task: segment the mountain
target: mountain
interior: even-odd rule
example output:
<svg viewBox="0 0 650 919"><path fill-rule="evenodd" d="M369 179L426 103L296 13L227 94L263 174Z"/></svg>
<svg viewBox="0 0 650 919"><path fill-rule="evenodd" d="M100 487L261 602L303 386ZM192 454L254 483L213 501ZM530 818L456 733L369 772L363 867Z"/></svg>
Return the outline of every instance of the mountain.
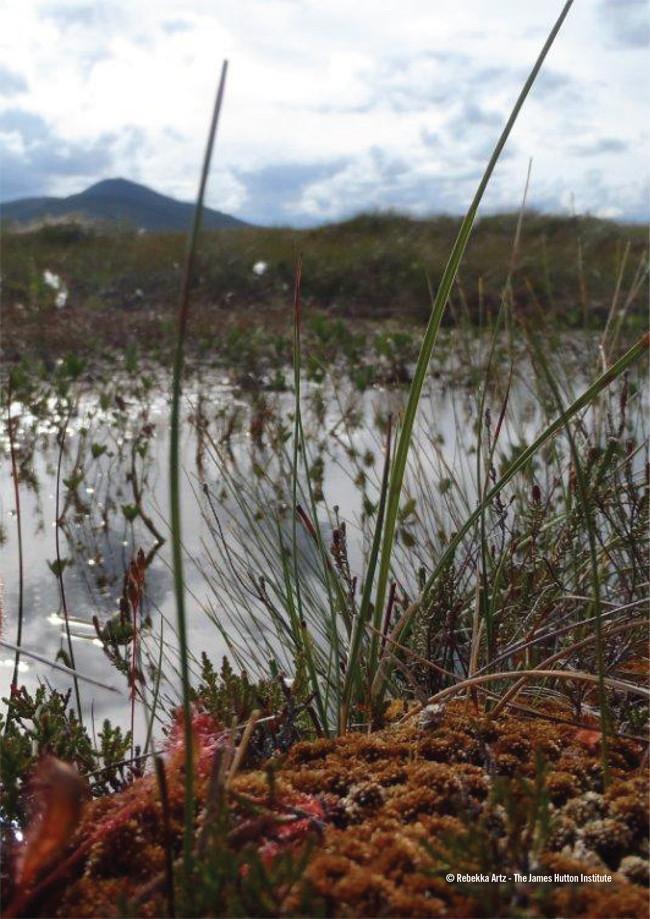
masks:
<svg viewBox="0 0 650 919"><path fill-rule="evenodd" d="M85 221L114 223L121 222L150 231L186 231L190 226L194 208L194 204L179 201L156 192L145 186L120 178L101 181L78 194L63 198L51 197L26 198L0 204L0 217L3 222L20 226L77 217ZM248 224L220 211L205 208L203 214L203 228L208 229L228 229L245 228Z"/></svg>

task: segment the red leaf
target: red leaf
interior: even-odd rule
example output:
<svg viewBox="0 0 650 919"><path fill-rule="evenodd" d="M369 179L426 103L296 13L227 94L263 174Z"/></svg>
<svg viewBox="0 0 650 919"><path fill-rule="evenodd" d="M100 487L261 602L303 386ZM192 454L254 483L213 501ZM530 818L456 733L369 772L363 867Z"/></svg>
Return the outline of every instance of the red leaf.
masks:
<svg viewBox="0 0 650 919"><path fill-rule="evenodd" d="M593 753L597 752L601 742L602 734L600 730L582 729L576 730L575 741L582 746L586 748L589 752Z"/></svg>
<svg viewBox="0 0 650 919"><path fill-rule="evenodd" d="M56 854L62 851L69 841L80 820L85 800L88 795L88 785L74 767L52 756L42 759L31 782L34 795L34 815L25 833L25 841L18 855L16 869L17 884L23 887L28 886L53 859Z"/></svg>

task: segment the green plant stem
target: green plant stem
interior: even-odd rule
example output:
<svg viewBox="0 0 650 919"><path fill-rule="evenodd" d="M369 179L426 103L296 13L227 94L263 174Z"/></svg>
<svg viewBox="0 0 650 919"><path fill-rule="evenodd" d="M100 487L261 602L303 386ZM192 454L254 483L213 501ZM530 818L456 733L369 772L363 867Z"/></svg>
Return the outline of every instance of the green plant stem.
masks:
<svg viewBox="0 0 650 919"><path fill-rule="evenodd" d="M543 669L506 671L475 676L445 688L428 699L427 704L431 705L451 697L457 693L473 686L477 686L497 680L526 680L538 678L547 679L555 679L598 684L599 680L598 675L565 669L561 670ZM610 687L614 690L631 694L646 699L650 699L650 692L647 688L613 678L605 678L605 685ZM421 709L421 705L409 713L410 718Z"/></svg>
<svg viewBox="0 0 650 919"><path fill-rule="evenodd" d="M435 298L410 389L404 418L398 442L391 476L375 605L375 609L383 609L390 570L400 499L415 419L428 366L444 312L463 256L469 240L478 208L498 160L525 101L549 51L572 5L573 0L567 0L548 37L523 87L492 154L453 246Z"/></svg>
<svg viewBox="0 0 650 919"><path fill-rule="evenodd" d="M371 598L375 571L379 552L385 509L391 461L392 418L389 414L384 463L376 525L366 572L359 612L353 629L345 674L340 717L340 727L343 732L347 730L351 700L353 691L359 680L359 654L364 631L367 625L371 610ZM380 630L374 627L371 641L371 658L376 657Z"/></svg>
<svg viewBox="0 0 650 919"><path fill-rule="evenodd" d="M598 558L593 511L589 498L589 493L583 467L570 424L567 418L564 428L569 443L575 474L580 506L588 538L593 590L593 601L596 624L596 656L598 676L598 693L602 730L601 759L604 785L608 783L608 738L611 720L605 687L605 664L602 628L602 615L601 592ZM559 411L564 415L562 397L539 343L529 329L528 338L534 355L539 365Z"/></svg>
<svg viewBox="0 0 650 919"><path fill-rule="evenodd" d="M193 275L205 193L214 143L224 94L228 63L224 60L210 126L186 257L179 304L176 347L173 368L172 399L170 425L170 524L172 543L172 563L177 615L177 627L181 676L184 729L185 780L183 859L185 878L189 886L192 869L192 845L194 814L194 781L193 740L190 695L190 683L182 549L182 529L180 491L180 408L184 359L184 347L189 316L190 288Z"/></svg>
<svg viewBox="0 0 650 919"><path fill-rule="evenodd" d="M59 585L62 609L64 617L71 671L76 671L76 666L74 656L67 603L63 575L63 567L60 549L60 531L61 527L60 512L60 491L62 464L67 428L72 412L71 407L67 414L62 428L59 435L59 446L56 479L55 511L56 515L55 526L55 545L57 568L57 578ZM76 673L73 673L73 680L78 717L81 724L83 724L79 685Z"/></svg>
<svg viewBox="0 0 650 919"><path fill-rule="evenodd" d="M113 693L122 694L122 691L116 687L74 670L67 666L51 660L37 652L22 646L18 646L3 639L0 639L0 647L3 647L12 652L26 656L67 675L78 679Z"/></svg>
<svg viewBox="0 0 650 919"><path fill-rule="evenodd" d="M20 500L19 473L15 445L13 422L11 415L12 394L13 393L10 376L7 393L7 419L12 475L16 508L16 515L18 554L18 607L16 644L13 673L11 686L17 688L20 659L24 613L24 565L22 531L22 522ZM5 730L8 730L11 719L12 706L9 706Z"/></svg>
<svg viewBox="0 0 650 919"><path fill-rule="evenodd" d="M304 435L301 439L301 294L302 260L299 256L297 263L294 282L294 302L293 306L294 324L293 351L294 384L295 402L292 459L292 544L293 570L296 604L292 619L297 643L305 660L314 694L322 729L327 734L329 733L326 707L323 700L314 659L311 637L303 613L299 566L297 538L298 512L298 472L300 446L305 452ZM291 593L291 582L287 579L287 591ZM306 466L306 455L303 459ZM291 603L290 610L294 607Z"/></svg>
<svg viewBox="0 0 650 919"><path fill-rule="evenodd" d="M145 742L142 755L146 755L152 740L153 726L156 715L159 697L159 693L162 674L162 664L164 641L164 620L161 619L160 628L160 639L159 654L156 669L156 675L153 698L151 705L149 718Z"/></svg>
<svg viewBox="0 0 650 919"><path fill-rule="evenodd" d="M417 599L406 609L392 633L391 639L397 640L404 629L410 622L415 614L425 603L434 585L452 560L457 548L482 514L484 507L490 503L511 480L532 458L543 445L565 426L570 419L589 404L599 393L645 353L650 345L650 333L645 334L614 364L602 374L551 424L541 433L531 445L518 456L487 494L450 541ZM385 683L381 666L377 672L373 686L373 695L382 695Z"/></svg>

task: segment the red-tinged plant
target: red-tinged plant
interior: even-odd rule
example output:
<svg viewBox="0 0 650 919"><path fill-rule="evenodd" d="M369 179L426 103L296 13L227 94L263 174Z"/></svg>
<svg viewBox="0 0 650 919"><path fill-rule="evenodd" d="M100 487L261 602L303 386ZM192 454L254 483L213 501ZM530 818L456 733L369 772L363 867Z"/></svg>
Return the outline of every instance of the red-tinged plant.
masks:
<svg viewBox="0 0 650 919"><path fill-rule="evenodd" d="M602 742L602 732L599 730L585 728L577 730L575 735L575 739L577 743L586 749L591 753L596 753L598 750Z"/></svg>
<svg viewBox="0 0 650 919"><path fill-rule="evenodd" d="M88 792L87 782L74 767L52 756L41 759L31 782L33 801L32 807L33 813L25 834L25 839L16 856L15 871L15 881L18 892L28 889L33 883L52 862L57 854L65 848L80 821Z"/></svg>

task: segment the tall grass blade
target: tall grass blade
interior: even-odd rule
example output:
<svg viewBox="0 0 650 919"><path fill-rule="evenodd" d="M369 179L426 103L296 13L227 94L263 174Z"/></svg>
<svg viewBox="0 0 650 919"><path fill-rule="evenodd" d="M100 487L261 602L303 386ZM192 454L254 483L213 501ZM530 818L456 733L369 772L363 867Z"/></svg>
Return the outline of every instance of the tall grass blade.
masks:
<svg viewBox="0 0 650 919"><path fill-rule="evenodd" d="M601 718L602 741L601 746L601 758L604 784L608 781L608 737L611 725L610 713L605 688L605 665L602 629L602 615L601 592L594 517L588 488L581 459L568 419L563 426L568 440L575 473L579 502L588 538L593 590L593 604L596 622L596 656L598 675L598 695ZM531 349L544 377L559 411L563 414L562 396L540 345L533 333L529 329L528 338Z"/></svg>
<svg viewBox="0 0 650 919"><path fill-rule="evenodd" d="M341 730L345 732L348 726L350 703L354 687L358 684L360 665L359 656L363 635L370 613L372 591L375 571L379 553L388 488L391 458L392 418L389 414L384 465L376 524L364 582L360 607L354 626L347 660L342 698L340 722ZM377 659L377 649L380 633L376 627L372 634L371 659Z"/></svg>
<svg viewBox="0 0 650 919"><path fill-rule="evenodd" d="M538 668L529 670L511 670L495 673L484 674L466 679L440 691L427 700L428 705L439 702L473 686L482 685L489 682L539 678L546 679L563 680L599 684L599 679L597 675L568 669L555 670ZM606 686L618 691L631 694L650 701L650 692L647 687L634 684L614 678L606 677L605 682Z"/></svg>
<svg viewBox="0 0 650 919"><path fill-rule="evenodd" d="M488 183L521 109L532 87L546 57L574 1L567 0L542 49L522 89L489 161L453 246L434 301L410 389L403 422L397 446L390 484L384 534L376 595L375 608L382 609L385 601L402 487L415 419L427 370L440 325L459 267L470 237L477 211Z"/></svg>
<svg viewBox="0 0 650 919"><path fill-rule="evenodd" d="M64 567L62 560L60 548L60 531L61 527L60 510L60 493L62 465L67 429L72 412L72 408L70 408L59 433L59 446L56 477L55 502L55 546L57 567L56 569L67 640L68 654L71 672L76 673L76 667L69 619L69 615L64 583L63 573ZM83 724L81 701L78 681L75 674L73 681L77 711L80 723Z"/></svg>
<svg viewBox="0 0 650 919"><path fill-rule="evenodd" d="M12 378L10 374L7 392L7 427L9 443L16 515L18 559L18 594L17 627L14 664L11 686L17 688L20 659L24 613L24 564L22 530L22 523L18 461L14 432L13 420L11 415L12 395ZM8 730L12 715L13 706L9 706L6 724L6 730Z"/></svg>
<svg viewBox="0 0 650 919"><path fill-rule="evenodd" d="M24 655L72 677L111 692L120 694L121 690L111 685L84 674L67 666L51 660L37 652L0 639L0 646L17 654Z"/></svg>
<svg viewBox="0 0 650 919"><path fill-rule="evenodd" d="M193 745L190 698L190 682L184 588L180 494L180 407L184 358L184 349L189 313L190 286L192 280L206 188L213 148L224 94L228 63L224 60L210 126L186 257L179 304L177 338L173 370L171 415L170 422L170 521L173 574L177 616L177 629L181 674L184 728L185 772L183 863L185 877L189 884L192 864L192 846L194 810L193 779Z"/></svg>
<svg viewBox="0 0 650 919"><path fill-rule="evenodd" d="M300 435L302 431L301 415L301 300L302 260L298 258L294 282L294 328L293 353L295 410L294 421L292 463L292 554L296 607L292 615L292 628L309 672L310 680L323 730L327 732L327 715L316 670L311 639L303 612L297 536L298 516L298 469L300 448L303 452L303 460L306 464L304 437ZM286 579L288 597L292 590L290 581Z"/></svg>
<svg viewBox="0 0 650 919"><path fill-rule="evenodd" d="M459 545L481 516L486 506L491 503L500 492L530 461L541 447L566 425L573 416L584 408L605 388L641 357L650 347L650 333L646 333L614 364L602 374L553 422L542 432L530 446L521 452L491 489L487 492L478 506L469 516L450 541L418 597L404 612L395 627L391 636L391 640L397 640L404 629L411 621L416 613L426 601L433 587L452 559ZM373 695L381 697L385 684L382 670L380 666L373 682Z"/></svg>

